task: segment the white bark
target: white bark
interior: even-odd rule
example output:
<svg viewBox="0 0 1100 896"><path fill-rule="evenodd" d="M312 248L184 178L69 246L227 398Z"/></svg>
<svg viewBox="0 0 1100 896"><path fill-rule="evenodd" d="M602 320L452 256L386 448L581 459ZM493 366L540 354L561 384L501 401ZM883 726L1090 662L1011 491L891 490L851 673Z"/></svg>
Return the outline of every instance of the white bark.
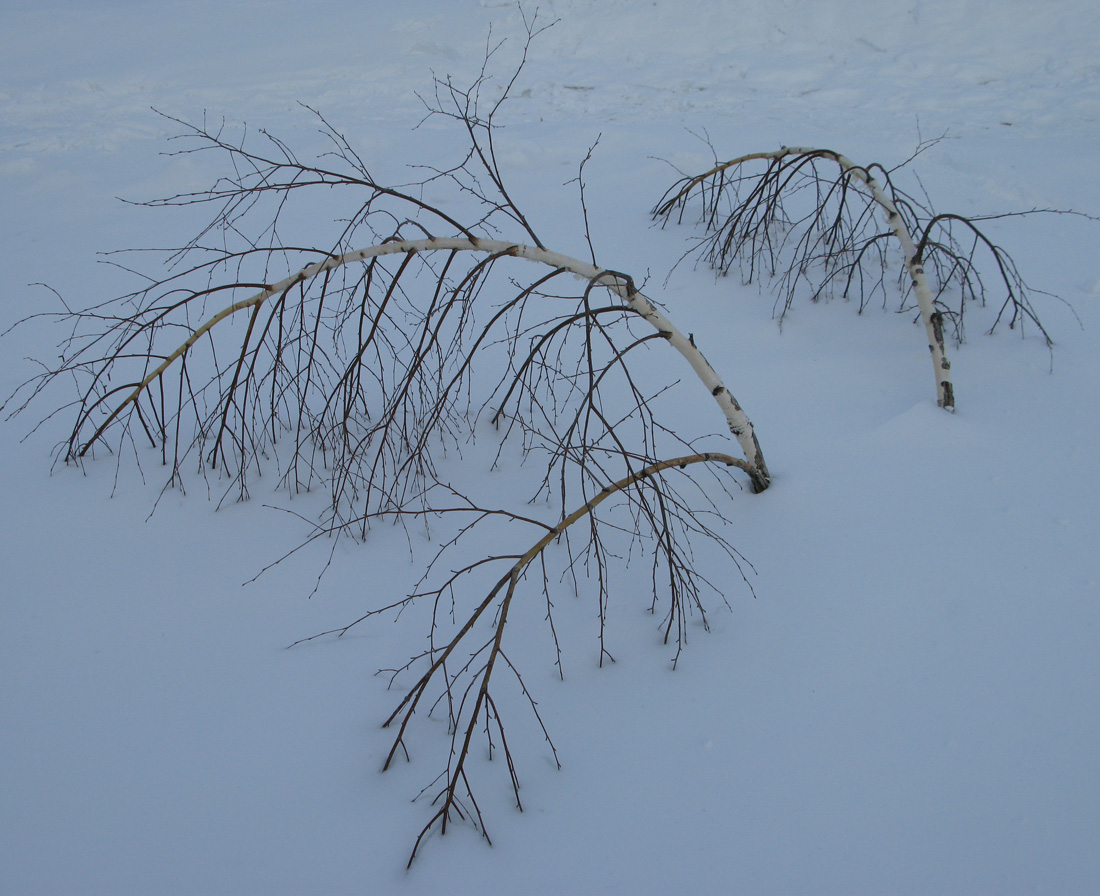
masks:
<svg viewBox="0 0 1100 896"><path fill-rule="evenodd" d="M610 290L622 298L685 358L714 399L725 417L729 429L745 453L754 490L758 492L767 488L770 478L752 423L716 372L695 345L664 316L647 297L635 289L629 277L561 254L536 247L505 241L460 237L392 241L331 257L313 264L248 298L232 304L210 318L143 380L98 429L93 441L128 404L135 402L143 391L219 322L239 311L259 306L267 300L319 275L347 264L385 255L442 251L466 251L513 256L568 271Z"/></svg>

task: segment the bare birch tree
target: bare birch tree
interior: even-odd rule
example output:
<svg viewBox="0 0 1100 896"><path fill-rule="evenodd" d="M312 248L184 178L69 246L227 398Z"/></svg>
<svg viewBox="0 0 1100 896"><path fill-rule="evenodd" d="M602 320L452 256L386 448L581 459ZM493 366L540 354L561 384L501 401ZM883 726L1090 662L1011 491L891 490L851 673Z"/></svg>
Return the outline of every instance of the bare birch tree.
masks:
<svg viewBox="0 0 1100 896"><path fill-rule="evenodd" d="M737 264L750 282L761 275L778 281L777 307L781 316L788 312L796 295L805 290L814 301L835 293L858 300L860 312L877 296L887 303L888 242L895 240L902 254L901 302L913 295L926 333L939 406L951 410L955 405L955 392L945 345L945 328L961 343L967 306L988 304L999 291L999 305L989 331L1006 319L1010 329L1032 323L1049 346L1052 342L1031 301L1032 293L1009 254L981 229L982 222L1040 211L975 217L934 211L927 203L898 188L895 171L878 164L861 167L839 153L827 149L784 147L777 150L747 154L717 165L698 175L685 175L673 184L652 211L661 222L681 221L690 206L697 201L705 234L692 250L724 274Z"/></svg>
<svg viewBox="0 0 1100 896"><path fill-rule="evenodd" d="M328 489L328 511L313 535L365 534L378 521L445 523L446 533L418 588L326 635L337 636L369 618L420 602L433 608L424 649L392 672L415 679L384 724L396 730L386 766L409 753L415 717L442 715L450 731L441 773L424 790L435 808L416 839L410 863L428 834L463 818L487 832L468 769L472 746L479 739L502 755L519 805L519 776L496 697L502 675L516 680L536 718L539 711L506 644L509 610L520 591L543 592L555 644L546 551L555 545L567 577L592 581L598 602L600 660L611 656L605 637L613 536L644 546L665 641L680 655L692 614L706 622L704 594L713 589L693 563L692 544L701 539L717 547L741 575L746 562L724 536L724 504L737 484L727 471L742 471L754 492L768 488L769 474L751 421L705 357L628 275L548 249L508 192L496 151L496 117L524 63L492 101L485 69L468 90L439 80L427 111L458 124L465 146L456 165L427 167L421 180L401 186L377 179L343 134L314 112L329 150L317 161L302 161L286 142L264 132L250 138L223 127L177 121L181 154L214 153L228 172L207 189L147 203L152 206L210 208L209 221L192 240L162 253L167 267L127 295L55 314L66 330L59 361L28 383L8 404L16 412L63 383L77 383L71 427L58 459L80 465L103 453L163 463L169 485L183 486L197 474L243 500L257 474L273 472L286 490ZM447 460L488 424L539 468L537 493L516 498L520 509L489 503L448 474ZM727 438L686 439L661 421L656 400L671 383L658 384L641 356L663 344L678 352L712 400L743 456L729 454ZM335 222L330 237L293 241L296 201L320 193ZM502 520L520 545L486 556L474 533ZM461 557L449 573L442 558ZM540 31L532 19L527 43Z"/></svg>

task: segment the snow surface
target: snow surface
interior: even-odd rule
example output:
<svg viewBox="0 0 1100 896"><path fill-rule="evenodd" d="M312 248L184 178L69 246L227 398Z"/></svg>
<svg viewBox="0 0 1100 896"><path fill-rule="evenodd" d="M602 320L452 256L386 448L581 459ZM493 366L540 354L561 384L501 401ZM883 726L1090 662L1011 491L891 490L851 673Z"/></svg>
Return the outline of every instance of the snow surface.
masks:
<svg viewBox="0 0 1100 896"><path fill-rule="evenodd" d="M952 353L959 412L937 410L920 330L908 316L800 303L779 329L768 290L682 266L663 283L691 231L652 228L646 213L679 168L700 171L711 159L700 133L725 157L786 144L830 146L859 161L901 162L922 139L945 136L912 166L938 207L979 214L1048 206L1100 213L1100 8L1085 0L770 1L541 0L539 18L560 21L537 40L498 139L515 194L553 249L584 257L573 177L590 144L601 141L585 172L594 241L602 264L634 274L698 340L754 421L776 482L766 494L733 497L731 538L755 566L755 601L733 571L711 560L708 576L729 582L730 612L715 610L672 672L644 595L627 586L612 599L610 635L617 663L600 669L591 602L559 598L566 680L556 681L551 642L535 608L512 623L527 677L564 764L559 773L539 738L516 734L526 812L511 808L504 770L485 779L482 801L494 846L464 826L431 840L409 873L404 859L429 810L411 798L435 773L444 737L422 728L410 764L379 773L389 741L379 726L395 699L375 670L403 660L420 642L415 618L360 627L346 638L285 650L293 640L344 623L401 592L416 575L400 535L341 544L316 596L306 599L327 554L322 544L241 587L307 532L278 493L215 509L201 484L157 500L159 469L108 462L51 470L50 452L68 421L55 417L24 440L45 407L0 429L3 537L0 543L0 893L1094 893L1100 876L1100 326L1100 225L1069 217L1016 218L993 227L1032 284L1065 298L1039 305L1058 346L971 326L969 344ZM380 176L396 179L461 138L436 121L414 132L433 73L469 82L481 65L487 34L510 39L492 64L509 73L523 26L513 3L466 0L377 3L201 2L177 4L6 2L0 35L0 237L7 276L0 327L55 304L42 281L79 305L128 285L96 252L186 238L194 220L120 204L205 186L216 172L197 160L161 157L175 126L150 111L264 127L300 147L316 138L305 102L342 129ZM36 323L0 340L0 389L5 395L50 357L59 335Z"/></svg>

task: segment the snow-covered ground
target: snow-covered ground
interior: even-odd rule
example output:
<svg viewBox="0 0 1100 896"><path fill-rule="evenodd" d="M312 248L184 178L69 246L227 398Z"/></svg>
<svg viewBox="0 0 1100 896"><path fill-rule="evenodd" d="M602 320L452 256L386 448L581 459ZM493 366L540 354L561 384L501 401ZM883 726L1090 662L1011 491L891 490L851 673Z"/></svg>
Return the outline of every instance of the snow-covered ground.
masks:
<svg viewBox="0 0 1100 896"><path fill-rule="evenodd" d="M537 39L497 140L515 195L551 247L586 256L573 177L597 135L601 141L584 173L593 238L601 264L634 274L706 352L753 418L776 483L763 495L732 498L730 538L755 566L753 600L735 571L713 562L706 575L727 582L731 612L714 611L672 672L644 594L614 594L609 629L617 662L599 669L594 607L582 598L559 600L566 680L558 682L548 634L535 613L513 622L526 674L564 766L534 737L517 746L526 812L512 809L505 773L488 779L482 801L494 846L463 825L431 840L409 873L404 862L429 809L410 798L434 775L445 737L421 730L410 763L380 774L389 739L379 726L395 699L375 670L404 660L420 641L414 618L361 626L343 639L284 647L391 600L416 573L397 533L340 545L317 594L306 600L329 549L322 543L241 587L309 532L279 496L254 487L252 502L215 507L200 483L160 500L159 469L107 462L51 470L51 448L66 432L64 414L23 438L49 407L38 407L0 427L0 893L1094 893L1100 871L1100 224L1064 215L1016 218L989 225L1031 283L1066 301L1038 298L1056 347L971 325L969 343L952 353L958 413L937 410L922 334L909 316L800 302L779 330L767 289L682 266L664 283L691 230L653 228L646 213L680 169L701 170L712 160L703 132L722 157L784 145L827 145L861 162L900 163L921 141L942 136L911 168L937 207L976 214L1056 207L1100 214L1100 8L1088 1L808 0L542 0L538 17L558 24ZM197 159L160 156L177 127L156 113L261 126L295 145L312 146L316 129L303 102L340 128L381 178L410 179L406 169L461 141L437 120L416 131L433 73L468 83L481 67L487 37L509 39L491 64L509 74L524 31L516 5L492 0L409 0L403 3L200 2L175 5L44 1L6 3L0 40L0 234L6 275L0 329L55 302L45 283L76 305L104 298L130 284L95 253L186 239L196 219L121 204L204 187L217 172ZM59 335L39 322L0 339L0 390L5 396L53 354Z"/></svg>

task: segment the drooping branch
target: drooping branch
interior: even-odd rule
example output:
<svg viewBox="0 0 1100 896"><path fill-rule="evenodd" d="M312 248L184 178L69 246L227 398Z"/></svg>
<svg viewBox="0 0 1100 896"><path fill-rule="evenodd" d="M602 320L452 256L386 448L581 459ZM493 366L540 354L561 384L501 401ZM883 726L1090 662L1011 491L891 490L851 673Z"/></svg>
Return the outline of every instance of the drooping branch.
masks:
<svg viewBox="0 0 1100 896"><path fill-rule="evenodd" d="M385 728L397 723L397 731L383 768L388 769L400 750L407 755L406 732L431 685L441 676L447 679L443 689L449 694L455 689L457 678L446 673L448 661L456 657L480 620L490 615L496 620L489 640L468 652L482 664L473 670L469 662L461 667L471 677L463 687L463 702L451 720L452 746L442 788L432 800L439 807L425 825L416 840L408 862L410 867L424 838L438 824L443 835L453 815L472 818L486 839L490 840L469 781L466 766L475 733L483 723L487 728L498 717L491 694L491 680L498 662L505 662L522 685L518 672L504 654L503 639L509 613L518 586L532 563L573 525L592 514L605 501L671 469L684 469L695 464L706 463L737 467L749 473L750 465L744 460L720 453L703 453L663 460L649 465L609 485L548 530L519 558L499 557L492 560L514 560L447 643L421 656L429 664L385 722ZM682 596L674 590L665 637L667 643L674 621L687 612ZM500 728L500 732L518 809L523 807L519 795L519 784L510 750ZM474 692L473 707L465 711L467 696ZM463 808L463 793L473 810ZM533 710L537 713L533 699L527 696ZM341 635L349 629L349 625L338 631Z"/></svg>

